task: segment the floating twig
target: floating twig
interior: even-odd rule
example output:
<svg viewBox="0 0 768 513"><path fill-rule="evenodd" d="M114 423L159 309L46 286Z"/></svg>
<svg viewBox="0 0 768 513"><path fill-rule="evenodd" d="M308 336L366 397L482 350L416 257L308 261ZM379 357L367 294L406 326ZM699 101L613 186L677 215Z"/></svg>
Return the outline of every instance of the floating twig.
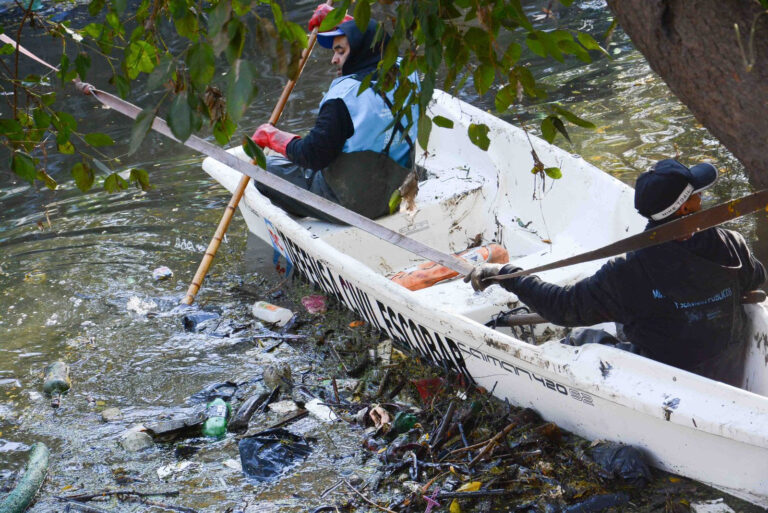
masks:
<svg viewBox="0 0 768 513"><path fill-rule="evenodd" d="M397 513L392 510L385 507L381 506L374 502L369 499L352 485L345 479L343 481L346 485L366 502L371 505L379 509L388 513Z"/></svg>
<svg viewBox="0 0 768 513"><path fill-rule="evenodd" d="M489 490L480 490L472 492L441 492L437 494L436 499L469 499L481 497L512 495L517 495L521 492L517 490L497 489L493 489Z"/></svg>
<svg viewBox="0 0 768 513"><path fill-rule="evenodd" d="M75 501L60 498L58 499L67 504L67 508L69 508L86 513L109 513L108 511L88 505Z"/></svg>
<svg viewBox="0 0 768 513"><path fill-rule="evenodd" d="M471 468L475 464L482 459L489 453L490 453L500 440L504 437L518 425L518 421L514 421L506 426L503 430L496 434L474 458L470 461L468 465Z"/></svg>
<svg viewBox="0 0 768 513"><path fill-rule="evenodd" d="M58 500L85 502L96 498L120 495L121 496L127 496L132 495L140 497L159 496L171 497L172 496L178 496L180 492L176 490L161 492L163 491L151 492L141 492L133 490L105 490L103 491L94 493L63 496L56 496Z"/></svg>
<svg viewBox="0 0 768 513"><path fill-rule="evenodd" d="M452 420L456 407L456 401L451 401L441 423L438 428L432 440L431 449L433 451L439 447L442 443L442 439L444 435L447 430L449 425Z"/></svg>

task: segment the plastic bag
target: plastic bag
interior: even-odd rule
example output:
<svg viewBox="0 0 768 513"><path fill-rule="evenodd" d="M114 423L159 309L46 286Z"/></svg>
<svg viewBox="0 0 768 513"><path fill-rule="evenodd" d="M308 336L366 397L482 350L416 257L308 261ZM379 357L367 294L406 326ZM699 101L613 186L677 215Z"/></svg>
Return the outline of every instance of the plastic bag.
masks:
<svg viewBox="0 0 768 513"><path fill-rule="evenodd" d="M238 445L244 475L248 478L263 482L278 476L286 470L305 458L312 452L312 448L305 439L286 430L278 428L263 431L252 436L241 439Z"/></svg>
<svg viewBox="0 0 768 513"><path fill-rule="evenodd" d="M619 476L626 482L631 485L638 487L644 487L652 478L650 470L640 450L634 447L614 442L600 442L591 449L591 458L606 471L610 477Z"/></svg>

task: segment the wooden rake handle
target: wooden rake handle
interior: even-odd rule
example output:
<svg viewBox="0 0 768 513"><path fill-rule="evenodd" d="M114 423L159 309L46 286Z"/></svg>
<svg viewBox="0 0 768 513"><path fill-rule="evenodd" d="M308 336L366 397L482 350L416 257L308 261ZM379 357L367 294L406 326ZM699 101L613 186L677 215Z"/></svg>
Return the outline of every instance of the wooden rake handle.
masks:
<svg viewBox="0 0 768 513"><path fill-rule="evenodd" d="M230 224L235 211L250 181L250 176L243 175L234 192L225 210L212 239L205 252L202 260L182 302L184 304L190 305L194 300L210 267L225 234ZM269 119L270 124L275 125L280 117L285 106L300 76L316 42L319 27L315 27L310 34L307 47L302 54L295 77L286 84L278 101ZM330 5L332 0L325 2Z"/></svg>

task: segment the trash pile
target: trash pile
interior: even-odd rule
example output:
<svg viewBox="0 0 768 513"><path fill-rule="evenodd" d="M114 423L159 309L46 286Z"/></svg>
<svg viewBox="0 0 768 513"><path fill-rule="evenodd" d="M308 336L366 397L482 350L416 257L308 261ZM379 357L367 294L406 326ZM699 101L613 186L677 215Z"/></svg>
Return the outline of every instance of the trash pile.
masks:
<svg viewBox="0 0 768 513"><path fill-rule="evenodd" d="M633 447L606 441L588 442L539 417L533 409L513 407L458 375L448 374L402 352L391 341L320 294L309 294L294 303L305 310L299 312L259 300L249 310L260 322L233 319L215 308L177 310L178 327L193 336L203 335L231 341L216 350L233 351L244 343L261 355L272 355L283 344L317 362L309 371L295 369L277 356L267 358L258 375L238 381L228 376L188 396L186 401L159 417L127 426L116 442L130 454L155 448L153 454L172 454L176 461L153 469L164 484L202 466L193 457L206 447L219 442L231 453L221 465L241 473L245 483L280 483L323 449L313 434L332 424L344 427L355 442L353 466L338 470L335 484L312 498L306 511L467 512L511 511L537 513L577 513L607 511L716 511L700 508L694 501L715 498L718 493L687 480L649 469L642 452ZM197 511L147 497L178 495L178 490L113 490L56 497L74 511L103 511L84 504L97 498L139 502L177 511ZM56 408L71 385L68 366L60 361L46 368L44 389ZM103 423L121 423L124 417L120 409L112 407L100 411ZM235 511L250 513L264 510L264 504L246 504ZM315 429L294 429L309 416Z"/></svg>

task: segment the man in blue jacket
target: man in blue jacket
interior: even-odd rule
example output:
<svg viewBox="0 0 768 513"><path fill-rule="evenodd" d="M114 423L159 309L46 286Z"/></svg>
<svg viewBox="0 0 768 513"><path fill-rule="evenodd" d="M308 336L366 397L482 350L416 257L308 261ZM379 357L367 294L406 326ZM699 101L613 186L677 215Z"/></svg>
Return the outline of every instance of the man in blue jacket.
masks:
<svg viewBox="0 0 768 513"><path fill-rule="evenodd" d="M334 202L339 203L370 217L383 215L392 190L401 184L412 162L418 117L418 107L412 107L410 121L405 117L394 125L391 111L394 89L385 95L376 88L376 81L359 96L358 88L367 75L375 72L389 38L387 34L374 44L378 24L371 20L365 32L360 32L352 18L348 16L336 29L318 34L318 44L333 51L332 63L337 69L338 75L320 103L320 110L314 127L305 138L280 130L269 124L262 124L251 137L259 146L271 148L282 155L268 158L267 171ZM291 214L334 220L324 214L258 183L257 189ZM317 8L309 24L310 30L320 25L331 8L324 4ZM413 76L408 79L417 85L417 78ZM397 176L389 179L388 173Z"/></svg>
<svg viewBox="0 0 768 513"><path fill-rule="evenodd" d="M747 343L744 333L746 318L740 301L742 294L762 286L766 278L764 266L753 257L740 233L716 227L699 232L685 239L673 241L633 252L610 260L592 276L565 287L545 282L535 276L524 276L496 282L485 278L520 270L512 265L485 264L474 269L466 278L477 291L497 282L550 322L564 326L587 326L610 321L620 323L627 338L641 354L670 365L737 386L742 386L744 357ZM688 168L673 159L661 160L636 180L635 208L649 220L647 230L670 220L700 210L701 200L700 192L714 184L719 173L711 164L701 164Z"/></svg>

